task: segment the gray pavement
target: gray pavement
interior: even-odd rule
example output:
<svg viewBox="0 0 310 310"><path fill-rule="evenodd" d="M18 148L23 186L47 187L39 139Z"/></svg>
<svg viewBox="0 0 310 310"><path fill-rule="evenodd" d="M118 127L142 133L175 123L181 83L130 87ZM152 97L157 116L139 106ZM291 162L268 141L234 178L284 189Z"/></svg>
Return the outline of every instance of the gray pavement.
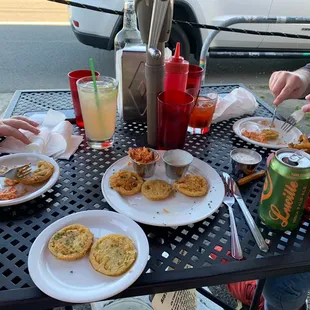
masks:
<svg viewBox="0 0 310 310"><path fill-rule="evenodd" d="M67 73L72 70L84 68L88 68L89 57L94 57L96 68L103 75L114 76L114 53L100 50L82 44L78 42L69 26L34 26L28 25L16 26L0 25L0 70L1 74L0 85L0 93L7 92L13 92L17 89L39 89L64 88L68 87ZM253 85L263 85L267 83L270 75L273 71L280 70L293 70L302 66L306 63L306 60L252 59L210 59L207 66L207 83L243 83Z"/></svg>
<svg viewBox="0 0 310 310"><path fill-rule="evenodd" d="M0 0L0 22L64 22L68 20L67 6L54 3L44 0Z"/></svg>

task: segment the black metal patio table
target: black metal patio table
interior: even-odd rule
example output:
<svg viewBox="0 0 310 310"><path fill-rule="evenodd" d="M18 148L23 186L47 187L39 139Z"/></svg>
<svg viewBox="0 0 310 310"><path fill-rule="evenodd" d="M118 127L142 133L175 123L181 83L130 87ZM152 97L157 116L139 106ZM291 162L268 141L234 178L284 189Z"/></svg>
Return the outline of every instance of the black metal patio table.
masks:
<svg viewBox="0 0 310 310"><path fill-rule="evenodd" d="M310 219L305 214L299 228L294 232L287 231L283 232L273 231L264 226L258 219L257 212L263 181L262 179L241 188L242 194L270 249L268 253L260 252L239 208L236 204L234 208L238 231L245 258L241 261L235 261L230 254L230 239L229 216L226 208L222 207L210 217L198 223L182 227L166 228L141 225L148 238L150 246L150 258L144 272L133 285L117 297L135 296L222 284L289 274L310 271L309 231ZM0 209L0 309L45 309L66 305L63 302L50 298L36 288L29 275L27 267L27 255L34 240L47 226L66 215L85 210L112 210L102 196L100 184L103 173L114 162L125 155L125 151L136 143L146 130L146 124L138 122L127 123L118 119L114 145L111 149L99 151L90 149L84 141L69 161L63 160L58 161L61 169L61 175L56 185L42 196L24 204ZM265 161L270 150L251 145L238 138L231 129L235 119L213 125L211 133L205 136L188 135L185 149L220 172L230 172L229 153L235 146L256 149L264 158L260 168L265 168ZM30 111L46 111L50 109L73 109L69 90L38 90L36 91L16 91L5 116L20 115ZM242 85L211 85L202 87L202 92L215 91L219 93L227 93ZM258 97L260 106L255 116L272 116L270 108ZM76 134L84 134L83 130L75 127Z"/></svg>

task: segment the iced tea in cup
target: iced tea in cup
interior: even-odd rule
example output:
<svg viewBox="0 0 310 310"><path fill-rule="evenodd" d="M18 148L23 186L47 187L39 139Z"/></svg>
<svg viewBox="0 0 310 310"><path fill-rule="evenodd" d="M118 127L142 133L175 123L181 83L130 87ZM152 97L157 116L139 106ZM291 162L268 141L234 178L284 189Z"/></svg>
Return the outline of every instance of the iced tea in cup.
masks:
<svg viewBox="0 0 310 310"><path fill-rule="evenodd" d="M209 132L211 125L212 120L215 110L218 98L218 95L215 93L210 93L206 95L200 95L195 98L195 104L191 116L189 123L188 131L193 134L205 134ZM191 94L191 92L196 90L191 89L186 91Z"/></svg>
<svg viewBox="0 0 310 310"><path fill-rule="evenodd" d="M93 81L91 76L80 79L77 81L78 91L84 123L85 132L88 144L91 148L98 149L104 149L113 146L113 138L115 130L116 118L118 87L118 82L114 78L101 76L101 77L97 79L97 87L98 91L96 95Z"/></svg>

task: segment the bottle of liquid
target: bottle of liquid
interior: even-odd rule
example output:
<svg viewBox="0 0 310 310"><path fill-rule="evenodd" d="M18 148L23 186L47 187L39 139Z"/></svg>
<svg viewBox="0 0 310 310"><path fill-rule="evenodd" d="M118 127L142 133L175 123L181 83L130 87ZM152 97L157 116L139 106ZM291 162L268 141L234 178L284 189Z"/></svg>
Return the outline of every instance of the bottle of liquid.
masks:
<svg viewBox="0 0 310 310"><path fill-rule="evenodd" d="M123 105L122 100L123 97L122 92L122 55L123 49L126 44L139 44L143 43L142 41L140 32L137 27L137 19L134 6L134 0L124 0L124 9L123 28L119 31L115 37L114 42L115 56L115 60L116 78L119 82L118 103L118 110L122 117L122 109Z"/></svg>
<svg viewBox="0 0 310 310"><path fill-rule="evenodd" d="M186 90L188 76L189 68L189 62L185 60L184 59L184 58L180 56L180 43L178 42L176 46L175 55L171 57L170 58L169 60L165 62L166 70L166 74L164 84L164 90L167 91L178 91L185 92Z"/></svg>

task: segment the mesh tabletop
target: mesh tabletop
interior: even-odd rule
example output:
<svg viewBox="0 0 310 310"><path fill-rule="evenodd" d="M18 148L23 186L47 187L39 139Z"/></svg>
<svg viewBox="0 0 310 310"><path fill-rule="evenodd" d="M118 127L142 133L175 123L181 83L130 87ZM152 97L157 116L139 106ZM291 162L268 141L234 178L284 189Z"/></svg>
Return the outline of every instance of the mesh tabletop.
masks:
<svg viewBox="0 0 310 310"><path fill-rule="evenodd" d="M75 212L90 210L112 210L103 197L100 186L101 179L106 169L117 160L124 156L129 147L134 147L137 139L146 132L146 124L137 122L126 123L118 119L114 145L111 149L99 151L88 148L85 140L69 161L63 160L58 161L61 171L60 177L56 185L42 196L24 204L0 209L0 303L5 297L5 293L10 290L34 287L27 268L27 257L31 246L37 236L48 226L55 221ZM147 235L150 246L150 258L144 273L155 273L158 279L162 273L168 281L170 274L176 282L175 271L194 268L206 273L215 265L230 264L233 260L230 254L230 238L229 215L226 207L221 207L218 211L208 218L198 223L182 227L166 228L141 225ZM246 260L278 255L294 252L306 252L309 248L309 218L304 216L300 228L293 232L275 232L264 226L258 219L257 210L264 180L259 180L241 188L244 199L270 248L269 253L264 253L259 250L239 207L235 205L234 209L237 227L244 254ZM231 171L229 154L232 149L238 147L250 148L259 152L264 159L260 168L264 169L266 157L271 151L251 145L238 138L232 131L232 126L236 119L213 125L211 133L205 136L195 135L188 135L186 142L185 149L214 168L218 173ZM18 92L11 102L8 113L14 115L23 114L29 111L45 111L49 109L72 109L70 91L54 91L32 91ZM226 85L202 87L203 92L217 91L219 93L228 93L239 85ZM261 104L255 116L272 116L271 112L266 107L262 101L258 99ZM84 134L84 131L75 126L75 134Z"/></svg>

